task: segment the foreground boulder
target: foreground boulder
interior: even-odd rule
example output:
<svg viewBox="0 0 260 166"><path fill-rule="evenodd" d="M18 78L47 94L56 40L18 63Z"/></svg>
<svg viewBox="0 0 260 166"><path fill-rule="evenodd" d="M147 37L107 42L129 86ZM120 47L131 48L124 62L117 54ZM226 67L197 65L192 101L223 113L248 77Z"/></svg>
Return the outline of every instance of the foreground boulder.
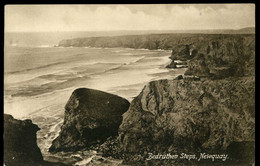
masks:
<svg viewBox="0 0 260 166"><path fill-rule="evenodd" d="M255 101L254 97L255 91L255 81L254 77L242 77L238 78L229 78L216 81L207 79L196 81L187 79L173 80L165 80L153 81L146 85L142 91L131 103L129 110L123 116L123 121L119 130L119 135L120 145L124 155L123 157L126 164L167 165L194 165L203 163L207 165L231 165L237 162L241 164L251 164L254 162L255 120ZM199 155L200 153L219 154L226 154L230 157L225 161L220 160L213 162L209 160L198 161L185 159L179 160L146 160L150 153L155 154L178 154L180 158L181 153Z"/></svg>
<svg viewBox="0 0 260 166"><path fill-rule="evenodd" d="M52 143L52 145L49 150L50 152L67 151L74 151L100 143L103 143L108 137L117 135L119 126L122 121L122 114L128 110L130 104L127 100L115 95L96 90L89 89L85 88L81 88L74 91L71 96L65 107L65 116L64 123L61 128L61 131L59 135Z"/></svg>
<svg viewBox="0 0 260 166"><path fill-rule="evenodd" d="M67 166L63 163L44 161L40 150L37 144L36 132L41 129L37 126L38 125L33 124L31 120L27 119L28 120L20 120L14 119L11 115L5 114L4 115L4 164L7 166L22 166L20 165L27 166Z"/></svg>
<svg viewBox="0 0 260 166"><path fill-rule="evenodd" d="M33 124L31 120L19 120L15 119L10 115L4 114L4 163L7 165L18 165L22 163L26 164L34 163L38 163L43 161L43 158L40 150L38 146L37 147L36 132L41 129L37 126L38 125Z"/></svg>

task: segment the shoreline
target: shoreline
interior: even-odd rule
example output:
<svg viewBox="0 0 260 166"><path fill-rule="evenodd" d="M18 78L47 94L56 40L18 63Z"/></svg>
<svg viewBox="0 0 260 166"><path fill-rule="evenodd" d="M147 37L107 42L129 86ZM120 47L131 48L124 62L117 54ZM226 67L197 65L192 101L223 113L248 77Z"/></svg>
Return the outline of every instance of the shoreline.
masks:
<svg viewBox="0 0 260 166"><path fill-rule="evenodd" d="M171 51L171 49L151 49L139 48L123 47L95 47L89 46L83 47L71 46L67 47L54 45L48 46L46 45L42 46L38 46L22 45L5 45L4 48L6 47L10 47L25 48L82 48L99 49L121 49L132 50L149 51L164 52Z"/></svg>

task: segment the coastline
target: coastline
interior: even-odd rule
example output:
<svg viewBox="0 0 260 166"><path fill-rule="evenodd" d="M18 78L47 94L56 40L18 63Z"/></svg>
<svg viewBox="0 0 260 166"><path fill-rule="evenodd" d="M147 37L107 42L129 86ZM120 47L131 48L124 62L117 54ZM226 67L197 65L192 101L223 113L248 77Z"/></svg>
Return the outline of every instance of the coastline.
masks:
<svg viewBox="0 0 260 166"><path fill-rule="evenodd" d="M191 140L192 146L186 147L186 152L190 150L196 152L197 148L191 148L198 146L200 150L204 150L202 145L207 146L210 150L214 151L215 146L221 146L228 151L234 149L229 145L236 142L236 136L242 140L237 147L244 146L244 142L248 141L251 148L253 140L252 135L246 135L242 129L246 127L240 126L240 130L235 132L232 124L236 122L241 112L246 112L246 118L242 117L243 123L247 126L251 126L254 122L254 118L247 108L251 108L253 102L250 95L245 99L240 95L245 93L241 88L234 80L239 80L243 86L247 87L253 92L254 79L252 73L252 68L244 68L248 64L241 63L234 66L241 70L249 70L249 73L244 72L239 73L233 72L232 68L221 61L210 58L213 54L218 54L222 47L228 47L228 52L232 52L236 53L235 58L241 59L241 54L236 52L235 48L224 43L219 44L207 43L207 41L203 43L198 43L197 47L193 45L179 45L174 48L170 60L168 54L163 58L173 62L179 63L178 56L188 61L188 68L164 68L170 63L151 66L141 58L133 63L125 63L118 73L108 72L109 78L104 75L94 77L97 79L103 79L103 82L99 80L100 85L102 85L110 80L117 83L117 87L110 87L110 90L102 89L107 92L113 93L131 100L131 105L129 109L123 116L123 121L120 127L118 139L123 147L123 163L134 164L145 161L138 156L130 154L139 151L145 155L149 150L171 152L173 147L181 147L181 141ZM69 153L65 152L59 152L55 155L51 155L47 152L46 143L50 144L52 139L57 136L58 131L62 124L63 115L61 114L64 108L60 108L60 114L50 119L46 118L41 125L42 131L37 132L41 139L48 139L39 143L40 148L45 145L43 156L48 160L55 161L61 161L60 154L68 163L71 157L81 155L83 151L77 151ZM116 82L118 74L130 68L126 65L133 65L132 72L121 75L123 76L138 72L143 67L149 66L146 71L147 78L153 78L148 80L143 88L144 82L135 83L132 87L128 85L124 86L124 82ZM72 162L86 163L98 160L101 156L98 151L89 151L89 149L84 149L84 157L74 158ZM238 97L233 99L232 102L241 103L241 100L250 99L245 107L235 108L236 112L228 100L230 88L237 89L233 95ZM211 137L209 131L213 130L219 133L218 127L225 128L230 132L222 137L226 141L222 143L214 140L215 136ZM216 116L219 122L215 126L211 126L207 119L202 116L203 112L207 113L213 121ZM171 142L170 140L169 146L157 141L163 139L168 142L169 137L179 141ZM235 42L228 38L224 42L234 42L234 44L241 44L240 38L236 38ZM35 112L30 118L35 119L45 116ZM150 132L154 133L152 138L155 142L151 144L150 139L146 134ZM217 63L224 66L225 71L229 71L223 76L222 68L218 68ZM199 134L189 138L195 133L190 133L194 127ZM129 94L129 86L134 93L127 97L121 94ZM128 83L134 78L139 78L132 75L131 79L123 77ZM50 114L52 110L45 109L40 110L45 113ZM160 134L157 133L161 127L166 127ZM247 51L245 55L251 58L251 53ZM251 42L250 46L245 47L247 50L254 46ZM141 65L141 68L135 70L136 65ZM139 85L143 90L134 89ZM136 142L144 146L136 147ZM72 86L71 90L78 88L78 86ZM50 125L48 127L44 126L46 122ZM47 137L45 132L51 133ZM197 145L197 138L201 143ZM222 59L226 60L225 53ZM179 73L173 74L176 71L182 71ZM167 76L167 71L172 74ZM68 99L70 94L68 93L66 98ZM59 124L55 123L59 118ZM140 130L148 132L136 132ZM225 95L220 99L218 96ZM251 60L247 63L254 63ZM155 68L160 72L156 73ZM145 77L140 74L140 78ZM135 93L140 95L135 97ZM204 127L205 123L209 127ZM166 72L166 77L171 79L164 78ZM252 161L251 156L248 160ZM154 56L150 55L148 59ZM183 76L174 78L179 75ZM225 122L229 121L230 125ZM158 61L155 57L154 61ZM226 120L227 114L229 118ZM245 131L250 133L253 131ZM165 161L157 161L160 163ZM89 153L92 154L89 158ZM153 125L146 125L152 123Z"/></svg>

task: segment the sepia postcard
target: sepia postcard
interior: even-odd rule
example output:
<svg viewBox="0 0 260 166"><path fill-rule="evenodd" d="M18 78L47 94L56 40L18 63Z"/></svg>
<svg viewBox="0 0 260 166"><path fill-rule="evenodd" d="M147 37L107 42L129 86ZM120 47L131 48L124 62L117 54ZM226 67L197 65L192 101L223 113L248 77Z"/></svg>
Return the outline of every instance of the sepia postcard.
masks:
<svg viewBox="0 0 260 166"><path fill-rule="evenodd" d="M6 5L4 19L4 143L4 166L10 166L164 166L180 165L189 166L255 166L255 4L237 4L132 4L30 5Z"/></svg>

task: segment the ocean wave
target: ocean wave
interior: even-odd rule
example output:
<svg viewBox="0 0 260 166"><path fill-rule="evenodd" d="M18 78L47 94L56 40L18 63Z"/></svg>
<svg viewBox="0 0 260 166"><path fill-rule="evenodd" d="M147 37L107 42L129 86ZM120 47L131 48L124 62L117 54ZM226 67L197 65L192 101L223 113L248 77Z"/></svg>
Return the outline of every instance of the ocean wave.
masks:
<svg viewBox="0 0 260 166"><path fill-rule="evenodd" d="M90 77L81 77L83 78L77 77L74 77L66 79L63 81L57 81L45 84L43 84L39 86L33 86L25 87L25 88L15 92L15 93L12 94L12 97L29 97L36 96L44 94L55 91L62 89L66 89L71 87L74 85L76 85L83 80L85 80L89 78Z"/></svg>
<svg viewBox="0 0 260 166"><path fill-rule="evenodd" d="M73 62L78 62L77 58L76 60L74 59L75 60L71 60L69 61L65 60L58 62L48 64L39 66L26 69L12 71L4 72L4 74L18 74L23 72L27 72L39 69L44 69L50 67L52 67L58 65L67 64L71 64ZM84 55L84 53L80 53L82 54L76 54L72 56L77 56ZM99 62L92 62L88 64L94 64ZM89 63L85 63L83 64L87 64Z"/></svg>
<svg viewBox="0 0 260 166"><path fill-rule="evenodd" d="M14 71L8 72L3 73L5 74L15 74L25 72L31 71L39 69L47 68L53 66L62 64L71 63L69 62L65 61L67 62L58 62L50 64L40 66L32 68L21 70Z"/></svg>
<svg viewBox="0 0 260 166"><path fill-rule="evenodd" d="M46 45L48 44L40 45L26 44L15 43L11 43L13 44L7 44L4 46L11 47L18 47L33 48L47 48L58 47L55 45Z"/></svg>
<svg viewBox="0 0 260 166"><path fill-rule="evenodd" d="M62 63L57 63L43 66L32 69L28 69L20 71L13 72L9 72L5 73L6 75L6 79L8 78L9 79L8 86L14 86L23 87L20 89L24 89L26 87L33 87L37 86L42 89L42 86L50 85L60 83L64 83L72 79L88 77L97 74L101 74L108 71L104 69L110 66L114 66L117 68L117 67L122 65L122 63L118 63L100 62L91 62L87 63L83 63L85 64L80 66L70 68L65 70L61 70L57 72L53 73L43 73L39 75L38 74L32 73L31 77L27 79L23 80L21 80L18 82L12 83L11 77L16 79L18 76L12 74L18 74L22 72L34 71L37 73L36 69L45 68L52 66L54 66L60 64L64 64ZM93 68L101 68L98 70L93 70ZM91 70L88 70L90 66ZM116 69L113 67L112 70ZM13 87L11 90L14 91ZM104 67L102 67L106 65L108 66ZM95 66L99 66L100 67L95 67ZM110 67L108 70L111 69ZM85 66L87 65L88 67Z"/></svg>
<svg viewBox="0 0 260 166"><path fill-rule="evenodd" d="M143 56L142 57L135 61L134 63L138 63L145 59L147 57Z"/></svg>
<svg viewBox="0 0 260 166"><path fill-rule="evenodd" d="M119 70L123 67L129 65L136 63L137 63L145 58L145 56L143 56L132 62L124 63L113 63L93 62L92 65L112 64L114 67L95 72L88 73L88 68L84 71L74 71L70 69L71 70L58 74L47 74L38 76L32 79L21 82L18 84L24 84L28 83L28 85L33 82L34 82L34 84L24 88L20 90L13 94L12 95L11 97L26 96L34 96L50 92L54 90L62 89L71 87L72 84L77 84L81 81L86 81L96 77L95 76L101 75ZM50 80L48 81L43 83L42 79L46 80ZM38 84L38 86L34 85Z"/></svg>
<svg viewBox="0 0 260 166"><path fill-rule="evenodd" d="M110 69L104 71L104 73L116 70L121 68L127 65L131 65L137 63L145 58L145 56L141 56L143 57L137 59L137 60L131 62L121 63L121 65Z"/></svg>
<svg viewBox="0 0 260 166"><path fill-rule="evenodd" d="M123 50L114 50L116 51L111 51L117 53L123 52Z"/></svg>
<svg viewBox="0 0 260 166"><path fill-rule="evenodd" d="M35 47L43 48L47 48L54 47L54 45L40 45Z"/></svg>
<svg viewBox="0 0 260 166"><path fill-rule="evenodd" d="M76 163L75 162L75 166L84 166L90 163L95 156L94 155L88 158L83 160Z"/></svg>
<svg viewBox="0 0 260 166"><path fill-rule="evenodd" d="M121 53L121 55L136 55L133 53Z"/></svg>
<svg viewBox="0 0 260 166"><path fill-rule="evenodd" d="M105 73L116 70L121 68L124 64L122 64L119 66L108 69L101 73Z"/></svg>

